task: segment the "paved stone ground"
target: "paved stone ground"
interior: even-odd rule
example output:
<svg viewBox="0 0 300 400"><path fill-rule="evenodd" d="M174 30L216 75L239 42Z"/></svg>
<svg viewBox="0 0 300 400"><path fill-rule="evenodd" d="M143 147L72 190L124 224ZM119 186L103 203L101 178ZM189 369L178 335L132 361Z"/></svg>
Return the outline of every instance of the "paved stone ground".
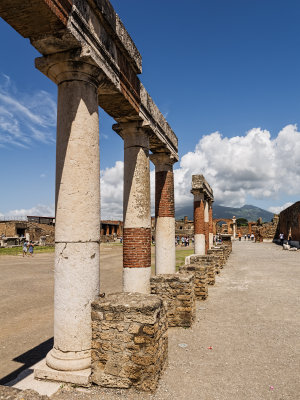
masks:
<svg viewBox="0 0 300 400"><path fill-rule="evenodd" d="M287 252L272 244L258 244L246 242L234 242L234 250L214 287L210 287L208 300L197 303L197 321L191 329L172 328L169 332L169 365L162 378L157 392L153 395L135 393L131 391L73 388L66 385L56 394L52 396L52 400L135 399L151 399L232 400L299 400L300 386L299 380L300 364L299 332L300 328L299 303L300 283L300 252Z"/></svg>

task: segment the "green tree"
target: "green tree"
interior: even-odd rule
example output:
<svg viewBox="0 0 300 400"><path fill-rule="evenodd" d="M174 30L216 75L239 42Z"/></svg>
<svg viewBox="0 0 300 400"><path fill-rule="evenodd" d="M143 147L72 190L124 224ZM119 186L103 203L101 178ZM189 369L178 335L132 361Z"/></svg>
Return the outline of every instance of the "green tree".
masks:
<svg viewBox="0 0 300 400"><path fill-rule="evenodd" d="M238 218L236 221L238 227L243 226L247 226L248 224L248 220L244 218Z"/></svg>

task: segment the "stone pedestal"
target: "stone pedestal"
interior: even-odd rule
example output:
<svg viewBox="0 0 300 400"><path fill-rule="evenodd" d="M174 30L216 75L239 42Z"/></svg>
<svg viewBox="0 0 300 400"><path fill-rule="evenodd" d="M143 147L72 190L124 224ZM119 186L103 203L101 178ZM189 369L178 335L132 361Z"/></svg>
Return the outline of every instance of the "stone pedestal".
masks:
<svg viewBox="0 0 300 400"><path fill-rule="evenodd" d="M168 344L166 311L162 300L158 296L135 293L117 293L109 295L103 299L99 298L92 303L92 374L91 381L95 384L105 387L114 388L127 388L134 387L139 390L152 391L156 389L159 378L167 362Z"/></svg>
<svg viewBox="0 0 300 400"><path fill-rule="evenodd" d="M195 295L196 299L204 300L207 298L208 294L208 270L207 266L203 266L196 264L188 264L190 265L186 265L179 267L179 273L189 274L193 273L195 276Z"/></svg>
<svg viewBox="0 0 300 400"><path fill-rule="evenodd" d="M186 258L186 264L195 264L208 267L207 268L208 280L208 284L210 285L214 285L215 281L216 267L218 263L217 263L215 258L211 255L199 256L201 255L191 255Z"/></svg>
<svg viewBox="0 0 300 400"><path fill-rule="evenodd" d="M167 311L168 327L190 327L194 321L195 315L195 297L194 274L183 273L181 274L168 274L153 276L151 279L151 293L157 295L165 301L167 306Z"/></svg>

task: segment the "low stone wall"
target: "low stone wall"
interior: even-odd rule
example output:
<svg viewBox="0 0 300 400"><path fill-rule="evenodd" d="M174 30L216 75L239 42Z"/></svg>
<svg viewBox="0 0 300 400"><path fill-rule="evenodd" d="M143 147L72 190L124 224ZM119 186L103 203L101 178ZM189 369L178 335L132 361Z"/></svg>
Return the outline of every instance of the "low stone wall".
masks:
<svg viewBox="0 0 300 400"><path fill-rule="evenodd" d="M215 283L216 265L217 263L215 258L211 255L191 255L189 258L190 264L196 264L200 265L205 266L207 267L208 283L210 285L214 285Z"/></svg>
<svg viewBox="0 0 300 400"><path fill-rule="evenodd" d="M168 347L167 324L166 310L162 299L157 296L137 293L117 293L109 295L105 299L99 298L92 303L92 370L91 381L103 387L118 388L127 388L134 387L140 390L149 391L155 390L162 372L167 361Z"/></svg>
<svg viewBox="0 0 300 400"><path fill-rule="evenodd" d="M190 273L188 274L193 273L195 276L195 295L196 299L199 299L204 300L207 298L208 294L208 268L209 267L196 264L185 264L187 265L180 266L179 269L179 273L183 274Z"/></svg>
<svg viewBox="0 0 300 400"><path fill-rule="evenodd" d="M224 248L220 246L218 246L213 248L209 250L208 249L208 254L214 254L214 257L218 259L219 263L219 269L222 269L227 260L226 253Z"/></svg>
<svg viewBox="0 0 300 400"><path fill-rule="evenodd" d="M168 325L172 327L190 327L195 319L196 308L195 307L195 278L194 274L186 273L180 274L170 274L158 275L151 277L151 293L159 296L166 302Z"/></svg>

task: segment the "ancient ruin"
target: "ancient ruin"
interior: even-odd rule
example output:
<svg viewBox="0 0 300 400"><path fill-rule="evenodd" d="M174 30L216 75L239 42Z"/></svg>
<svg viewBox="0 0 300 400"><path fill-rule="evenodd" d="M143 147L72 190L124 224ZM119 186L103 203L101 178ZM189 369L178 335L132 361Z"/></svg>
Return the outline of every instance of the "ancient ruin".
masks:
<svg viewBox="0 0 300 400"><path fill-rule="evenodd" d="M151 226L150 209L150 181L149 152L162 154L157 172L168 181L167 186L172 184L173 177L169 166L178 160L177 147L177 138L137 77L142 71L141 56L109 1L87 0L50 1L36 0L25 4L22 0L4 1L0 3L0 16L25 38L29 38L31 43L43 56L36 59L35 66L58 86L56 175L55 274L55 295L54 348L48 353L44 372L39 370L38 378L46 377L50 370L57 371L51 378L76 382L76 371L89 369L91 365L91 303L99 293L100 190L99 135L98 105L118 122L113 128L124 140L124 261L124 292L150 293ZM174 221L173 211L167 207L157 215L163 219L156 223L164 227ZM164 184L157 184L156 191L164 191ZM172 247L167 257L174 257ZM157 198L161 197L161 193L157 193Z"/></svg>
<svg viewBox="0 0 300 400"><path fill-rule="evenodd" d="M194 234L195 254L204 255L206 254L208 249L210 249L213 245L213 234L212 211L212 204L214 200L213 196L213 192L211 188L202 175L192 175L192 188L191 192L194 196Z"/></svg>

